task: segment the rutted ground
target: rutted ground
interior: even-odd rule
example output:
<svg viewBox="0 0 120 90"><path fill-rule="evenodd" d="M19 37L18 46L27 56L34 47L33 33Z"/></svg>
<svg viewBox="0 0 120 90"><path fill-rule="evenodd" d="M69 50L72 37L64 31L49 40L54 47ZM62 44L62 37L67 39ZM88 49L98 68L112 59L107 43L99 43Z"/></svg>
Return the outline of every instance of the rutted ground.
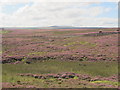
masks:
<svg viewBox="0 0 120 90"><path fill-rule="evenodd" d="M28 69L33 69L25 66L32 65L35 67L33 64L36 63L48 62L52 60L53 60L52 64L56 61L64 61L69 62L67 61L80 62L77 64L81 67L77 67L78 70L76 71L73 69L71 73L79 74L83 74L84 70L88 70L85 68L91 68L88 64L89 67L87 67L87 64L81 64L82 62L109 62L113 62L111 63L117 62L118 56L118 31L117 31L113 29L107 29L102 31L104 32L100 33L99 33L97 29L92 29L94 30L57 30L59 31L53 30L12 30L6 33L3 33L3 43L2 41L3 46L2 55L3 59L2 61L4 69L5 67L9 67L10 69L10 73L12 72L11 69L12 69L11 65L16 68L16 64L19 65L23 65L20 70L25 69L25 68L29 71ZM78 85L78 84L71 86L74 87L90 87L89 83L90 84L94 84L104 82L108 84L101 86L104 87L117 87L118 84L112 85L112 84L116 82L103 80L101 79L105 77L103 75L102 78L94 82L91 83L91 79L94 79L94 77L87 81L85 80L86 85ZM35 86L32 82L33 86L30 87L69 87L70 87L69 79L70 80L74 82L70 82L72 83L75 82L79 83L79 80L81 83L81 79L79 77L75 76L74 78L66 79L63 80L63 84L64 83L67 83L67 86L65 86L61 84L50 86L44 83L44 85L38 86L40 85ZM109 76L117 75L117 71L116 69L114 73L112 73L111 65L109 65L106 63L104 69L105 69L107 73L111 73L112 74L105 74ZM25 86L25 83L20 86L21 80L17 80L20 81L18 84L14 77L15 82L15 86L13 84L13 87L17 87L16 84L19 87L26 87L29 86L29 83ZM96 69L97 66L94 67L94 69L90 69L89 70L86 74L89 74L93 72L93 70ZM104 73L104 71L100 70L102 72L97 72L96 76L102 73ZM70 70L66 68L65 72L70 72ZM4 82L5 84L8 78L3 78L5 82ZM117 63L112 66L117 68ZM39 70L41 71L40 66L37 71L40 73ZM49 63L46 64L48 67L51 66ZM19 79L25 78L20 76L19 75ZM3 72L3 76L7 77L9 74L5 76ZM80 71L83 69L82 73L78 71L80 70ZM53 74L56 72L48 72ZM50 69L53 70L56 66ZM28 78L33 80L32 77ZM46 68L42 68L44 72L44 70ZM36 82L39 81L39 79L38 78ZM94 87L99 87L99 85L98 85ZM58 73L63 72L62 70ZM56 78L55 80L54 84L56 82ZM71 69L75 67L70 66L72 67ZM18 74L16 73L15 72L16 75L13 76L15 76ZM47 79L45 79L45 83ZM81 68L82 66L82 69L78 69ZM40 80L42 83L41 78ZM8 86L12 87L11 85ZM70 67L69 64L68 67ZM98 68L99 71L99 67L98 66ZM101 69L103 69L104 68L100 68ZM108 70L111 69L111 71ZM34 73L37 74L37 72ZM21 74L23 73L22 71Z"/></svg>

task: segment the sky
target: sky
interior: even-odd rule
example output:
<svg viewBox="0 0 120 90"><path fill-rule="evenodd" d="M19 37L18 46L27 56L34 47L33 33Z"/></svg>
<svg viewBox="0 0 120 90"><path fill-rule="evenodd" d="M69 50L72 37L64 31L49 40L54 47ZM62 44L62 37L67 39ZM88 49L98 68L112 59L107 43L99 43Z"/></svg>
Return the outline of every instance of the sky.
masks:
<svg viewBox="0 0 120 90"><path fill-rule="evenodd" d="M114 0L114 2L111 0L106 0L106 2L101 1L97 0L96 2L91 2L87 0L87 1L82 2L74 0L72 1L65 1L67 2L61 1L48 1L46 0L43 2L39 0L37 0L35 3L35 0L22 0L18 1L12 0L3 0L3 2L0 2L0 27L40 27L59 26L65 26L84 27L117 27L118 25L118 4L117 0Z"/></svg>

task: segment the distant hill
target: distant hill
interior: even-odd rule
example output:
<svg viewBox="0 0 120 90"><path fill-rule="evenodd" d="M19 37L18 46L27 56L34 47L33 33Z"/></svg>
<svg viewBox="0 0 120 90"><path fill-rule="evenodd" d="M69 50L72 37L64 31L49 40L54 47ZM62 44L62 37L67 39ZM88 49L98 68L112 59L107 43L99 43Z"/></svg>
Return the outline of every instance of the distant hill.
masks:
<svg viewBox="0 0 120 90"><path fill-rule="evenodd" d="M51 26L47 28L58 29L99 29L104 27L78 27L66 26Z"/></svg>

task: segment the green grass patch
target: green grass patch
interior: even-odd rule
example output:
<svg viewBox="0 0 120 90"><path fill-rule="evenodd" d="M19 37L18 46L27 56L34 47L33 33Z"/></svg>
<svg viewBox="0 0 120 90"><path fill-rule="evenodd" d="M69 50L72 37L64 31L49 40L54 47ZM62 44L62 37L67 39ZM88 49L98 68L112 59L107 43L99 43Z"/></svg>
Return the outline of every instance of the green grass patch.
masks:
<svg viewBox="0 0 120 90"><path fill-rule="evenodd" d="M48 53L46 52L30 52L32 53L28 53L28 55L43 55Z"/></svg>
<svg viewBox="0 0 120 90"><path fill-rule="evenodd" d="M78 42L70 42L66 44L62 45L65 46L69 46L78 44L81 45L85 45L93 47L97 46L97 44L91 43L85 41L82 41Z"/></svg>
<svg viewBox="0 0 120 90"><path fill-rule="evenodd" d="M74 79L78 79L77 75L76 77L75 75Z"/></svg>
<svg viewBox="0 0 120 90"><path fill-rule="evenodd" d="M4 34L9 33L12 31L2 30L1 29L0 34Z"/></svg>
<svg viewBox="0 0 120 90"><path fill-rule="evenodd" d="M117 62L93 62L81 61L83 62L78 61L74 62L76 61L68 61L52 60L48 60L43 62L39 61L38 61L35 63L32 62L31 64L23 64L25 63L17 64L5 64L1 65L3 66L3 74L4 76L4 72L11 74L16 73L14 74L19 73L32 73L36 74L36 73L40 74L53 73L68 72L72 72L76 73L87 74L95 76L99 75L102 76L110 76L114 74L117 74L118 73ZM106 67L106 65L109 65L109 67Z"/></svg>
<svg viewBox="0 0 120 90"><path fill-rule="evenodd" d="M43 82L45 81L41 79L36 79L32 77L22 77L15 74L8 74L10 73L7 74L1 77L3 78L2 82L8 82L15 85L18 85L18 81L20 81L20 84L27 85L41 86L42 88L44 86Z"/></svg>
<svg viewBox="0 0 120 90"><path fill-rule="evenodd" d="M77 33L81 33L94 32L99 32L99 29L94 29L90 30L69 30L65 31L67 30L62 31L46 31L50 33L51 32L51 33L59 35L60 33L60 35L65 34L70 34ZM110 29L108 29L110 30L107 29L102 31L114 31Z"/></svg>
<svg viewBox="0 0 120 90"><path fill-rule="evenodd" d="M101 81L91 81L91 83L100 83L107 84L114 85L118 86L118 82L109 81L105 80Z"/></svg>

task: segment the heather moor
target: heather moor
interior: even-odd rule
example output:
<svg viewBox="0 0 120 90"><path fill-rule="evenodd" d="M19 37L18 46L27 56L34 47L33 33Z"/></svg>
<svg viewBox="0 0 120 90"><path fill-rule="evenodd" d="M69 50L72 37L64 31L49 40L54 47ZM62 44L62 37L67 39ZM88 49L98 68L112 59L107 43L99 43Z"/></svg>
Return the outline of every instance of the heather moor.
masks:
<svg viewBox="0 0 120 90"><path fill-rule="evenodd" d="M118 81L117 83L118 77L117 78L118 71L117 62L118 54L117 49L118 51L118 42L117 44L118 36L119 32L114 29L103 29L102 33L98 33L98 29L61 29L63 30L59 29L56 31L56 29L48 30L33 30L35 29L29 30L17 30L11 29L13 30L7 30L3 31L3 42L2 41L3 47L2 53L3 80L3 87L12 88L30 88L28 87L37 88L49 88L47 87L54 88L52 87L61 88L59 87L68 88L86 88L84 87L91 88L107 88L105 87L112 88L116 88L118 85ZM115 33L113 35L113 32L117 32ZM104 34L107 33L108 31L108 34Z"/></svg>
<svg viewBox="0 0 120 90"><path fill-rule="evenodd" d="M0 52L2 58L1 62L2 66L2 88L63 88L118 88L119 85L118 80L118 61L119 57L118 52L119 45L118 40L120 32L119 28L117 26L117 3L107 2L96 3L64 2L36 2L32 2L24 3L16 2L18 3L1 3L2 12L0 10L0 16L2 17L2 21L0 33L2 36L2 49Z"/></svg>

